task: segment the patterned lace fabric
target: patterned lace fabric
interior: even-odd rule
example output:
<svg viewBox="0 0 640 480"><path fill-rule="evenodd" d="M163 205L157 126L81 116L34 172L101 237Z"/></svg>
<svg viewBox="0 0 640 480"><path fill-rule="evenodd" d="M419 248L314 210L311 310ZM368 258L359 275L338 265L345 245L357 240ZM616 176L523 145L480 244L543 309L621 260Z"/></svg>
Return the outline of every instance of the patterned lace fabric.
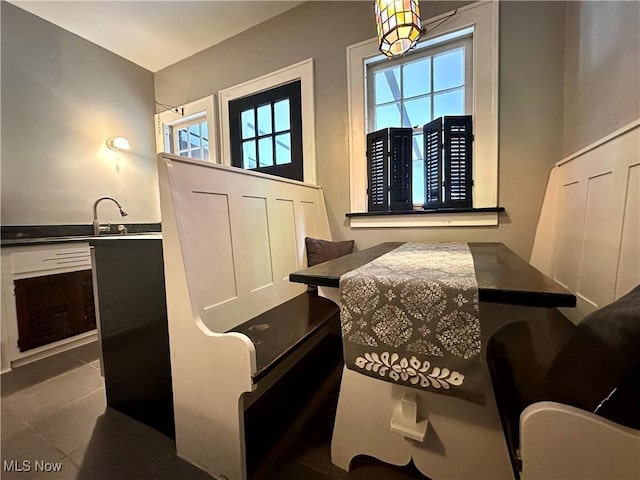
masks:
<svg viewBox="0 0 640 480"><path fill-rule="evenodd" d="M389 382L428 391L454 396L479 403L483 403L483 382L478 292L472 255L466 243L407 243L340 278L342 332L346 367L365 375Z"/></svg>

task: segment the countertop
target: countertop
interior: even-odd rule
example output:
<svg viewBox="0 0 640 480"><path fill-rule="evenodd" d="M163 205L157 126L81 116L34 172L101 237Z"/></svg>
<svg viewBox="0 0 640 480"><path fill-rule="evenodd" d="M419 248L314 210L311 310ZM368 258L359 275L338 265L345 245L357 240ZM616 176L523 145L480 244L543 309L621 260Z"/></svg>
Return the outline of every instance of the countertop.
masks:
<svg viewBox="0 0 640 480"><path fill-rule="evenodd" d="M98 236L93 235L93 225L86 224L44 225L4 225L0 226L1 234L0 246L7 247L55 244L61 244L77 242L87 242L100 238L136 238L151 235L155 238L161 238L161 223L125 223L124 225L129 232L125 235L120 235L114 224L108 224L112 231Z"/></svg>
<svg viewBox="0 0 640 480"><path fill-rule="evenodd" d="M106 240L112 241L113 240L151 239L162 239L162 234L159 232L144 232L142 233L133 233L125 235L113 235L93 236L64 236L48 237L32 238L2 239L0 242L0 246L5 247L26 246L35 245L58 244L63 244L75 242L92 242Z"/></svg>

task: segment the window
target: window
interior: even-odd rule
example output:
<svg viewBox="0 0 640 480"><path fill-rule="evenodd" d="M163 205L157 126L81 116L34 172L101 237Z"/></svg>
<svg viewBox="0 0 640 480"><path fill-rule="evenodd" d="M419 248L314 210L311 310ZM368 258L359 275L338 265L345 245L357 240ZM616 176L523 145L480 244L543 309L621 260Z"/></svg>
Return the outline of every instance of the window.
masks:
<svg viewBox="0 0 640 480"><path fill-rule="evenodd" d="M222 164L242 167L302 180L309 183L316 183L314 91L313 86L313 59L308 59L229 88L220 91L218 95L220 108L219 115ZM302 168L294 176L290 173L297 168ZM289 126L285 123L289 111ZM296 166L297 158L304 160ZM289 151L292 157L290 163L288 155Z"/></svg>
<svg viewBox="0 0 640 480"><path fill-rule="evenodd" d="M157 153L164 152L205 161L216 162L215 135L214 137L215 127L213 95L184 105L173 107L156 115L156 137Z"/></svg>
<svg viewBox="0 0 640 480"><path fill-rule="evenodd" d="M413 204L420 209L425 202L424 187L424 137L421 126L441 116L471 114L473 102L472 59L472 28L463 30L422 42L416 50L402 58L391 62L383 54L367 60L365 73L367 113L367 133L390 127L410 127L414 128L412 147L412 180Z"/></svg>
<svg viewBox="0 0 640 480"><path fill-rule="evenodd" d="M302 181L303 177L302 127L301 108L301 83L299 80L266 91L229 102L229 123L231 142L231 164L237 167L253 170Z"/></svg>
<svg viewBox="0 0 640 480"><path fill-rule="evenodd" d="M350 202L352 213L367 212L366 135L379 127L390 126L421 127L414 130L413 153L413 201L417 206L424 198L422 125L442 115L463 113L473 115L473 209L497 207L498 148L498 2L477 2L461 8L437 29L423 37L415 50L399 59L382 60L375 38L347 48L349 107ZM350 217L351 227L360 227L497 225L497 212L452 216L447 214L367 217L356 216ZM440 21L450 14L446 14L439 17L423 20L423 24Z"/></svg>
<svg viewBox="0 0 640 480"><path fill-rule="evenodd" d="M208 160L209 156L208 145L208 141L207 120L203 121L199 119L177 124L171 127L170 132L173 142L173 147L172 152L178 155L201 160Z"/></svg>

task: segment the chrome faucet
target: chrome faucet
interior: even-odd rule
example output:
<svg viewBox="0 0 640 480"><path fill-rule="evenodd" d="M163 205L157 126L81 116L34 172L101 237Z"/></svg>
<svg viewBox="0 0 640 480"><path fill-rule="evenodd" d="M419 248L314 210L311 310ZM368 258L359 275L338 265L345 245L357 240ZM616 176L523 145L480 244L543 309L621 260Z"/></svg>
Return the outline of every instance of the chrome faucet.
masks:
<svg viewBox="0 0 640 480"><path fill-rule="evenodd" d="M110 231L110 226L108 225L101 226L98 220L97 213L97 208L99 203L103 200L111 200L116 204L119 209L121 216L124 217L128 215L116 199L108 196L98 198L93 205L93 221L94 235L99 236L101 232Z"/></svg>

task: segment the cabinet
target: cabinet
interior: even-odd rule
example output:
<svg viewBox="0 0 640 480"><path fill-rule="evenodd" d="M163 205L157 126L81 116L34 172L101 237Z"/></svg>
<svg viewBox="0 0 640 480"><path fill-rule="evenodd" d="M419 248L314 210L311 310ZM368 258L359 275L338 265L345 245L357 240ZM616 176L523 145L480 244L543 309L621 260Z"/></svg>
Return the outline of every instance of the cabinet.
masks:
<svg viewBox="0 0 640 480"><path fill-rule="evenodd" d="M91 271L91 260L88 242L78 241L70 237L67 241L48 241L44 239L38 243L20 245L3 243L0 253L1 289L2 294L0 324L0 369L2 373L23 365L93 341L96 337Z"/></svg>
<svg viewBox="0 0 640 480"><path fill-rule="evenodd" d="M160 235L107 237L91 239L99 339L101 347L107 400L107 405L173 438L175 434L173 410L172 383L163 263L162 242Z"/></svg>
<svg viewBox="0 0 640 480"><path fill-rule="evenodd" d="M96 328L91 270L80 271L15 280L15 292L18 327L18 348L22 352L45 345L92 330Z"/></svg>

